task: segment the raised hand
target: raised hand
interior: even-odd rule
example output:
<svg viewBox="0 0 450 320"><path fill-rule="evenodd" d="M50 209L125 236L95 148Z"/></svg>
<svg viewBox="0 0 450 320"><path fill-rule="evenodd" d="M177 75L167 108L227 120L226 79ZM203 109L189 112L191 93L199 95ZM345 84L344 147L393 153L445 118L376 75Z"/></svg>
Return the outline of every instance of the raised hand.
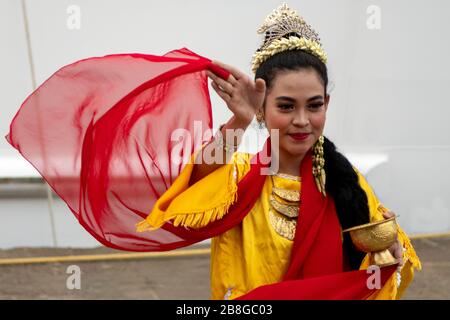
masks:
<svg viewBox="0 0 450 320"><path fill-rule="evenodd" d="M226 103L228 107L233 113L236 119L248 125L252 120L256 112L263 107L266 89L265 81L262 79L258 79L255 81L239 70L233 67L217 61L213 61L214 64L230 72L230 74L227 80L222 79L217 75L210 71L207 71L207 75L212 81L212 87L217 93Z"/></svg>
<svg viewBox="0 0 450 320"><path fill-rule="evenodd" d="M395 243L389 248L389 250L394 257L395 258L396 258L399 263L399 267L401 267L403 264L404 263L403 258L403 247L399 240L397 239ZM383 217L386 219L388 219L395 216L395 213L391 212L393 211L383 212Z"/></svg>

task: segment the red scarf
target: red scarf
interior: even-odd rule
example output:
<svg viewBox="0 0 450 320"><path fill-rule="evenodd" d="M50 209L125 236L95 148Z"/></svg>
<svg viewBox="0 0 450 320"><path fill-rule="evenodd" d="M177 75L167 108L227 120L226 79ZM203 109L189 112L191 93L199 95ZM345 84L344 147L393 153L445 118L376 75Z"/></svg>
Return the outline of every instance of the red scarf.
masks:
<svg viewBox="0 0 450 320"><path fill-rule="evenodd" d="M237 299L248 299L259 300L270 299L275 300L333 299L365 299L375 292L375 288L370 290L367 284L368 278L371 274L367 274L366 270L347 272L343 272L343 250L340 225L333 200L330 196L324 197L316 187L312 173L312 155L310 150L301 163L300 174L302 179L301 190L301 197L297 227L291 254L290 264L282 282L262 286L251 291ZM382 286L396 270L396 265L381 269L380 277Z"/></svg>
<svg viewBox="0 0 450 320"><path fill-rule="evenodd" d="M82 60L61 68L26 99L11 123L10 132L6 138L37 170L67 205L83 227L103 245L117 249L132 251L159 251L180 248L213 237L230 229L242 221L259 197L266 177L260 174L262 162L253 163L249 172L238 184L238 200L223 218L200 230L188 230L166 223L161 229L144 233L135 233L135 224L146 217L155 202L170 186L184 167L186 157L192 154L197 147L209 140L202 134L212 126L212 113L205 70L209 69L226 79L229 73L213 65L210 60L182 48L162 56L135 54L120 54ZM328 197L323 198L314 185L311 170L311 155L307 154L301 166L302 194L299 222L293 246L290 266L283 283L257 289L243 298L308 298L312 283L320 294L309 297L338 298L362 298L367 296L368 290L341 296L349 290L337 286L343 284L353 287L353 283L363 284L366 272L342 273L342 249L339 224L332 199ZM183 154L172 154L173 146L172 133L179 128L185 129L195 140L185 139ZM335 281L337 290L333 295L329 289L329 282ZM201 132L195 132L194 121L202 124ZM322 279L318 283L311 279Z"/></svg>

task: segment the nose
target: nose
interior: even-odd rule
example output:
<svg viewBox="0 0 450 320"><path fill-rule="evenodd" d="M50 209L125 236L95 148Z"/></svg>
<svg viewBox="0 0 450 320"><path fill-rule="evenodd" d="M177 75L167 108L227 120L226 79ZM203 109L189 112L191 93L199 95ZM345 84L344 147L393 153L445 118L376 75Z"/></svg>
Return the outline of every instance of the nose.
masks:
<svg viewBox="0 0 450 320"><path fill-rule="evenodd" d="M305 108L298 108L297 112L295 114L293 119L292 124L299 127L306 127L309 123L309 118L307 112L303 109Z"/></svg>

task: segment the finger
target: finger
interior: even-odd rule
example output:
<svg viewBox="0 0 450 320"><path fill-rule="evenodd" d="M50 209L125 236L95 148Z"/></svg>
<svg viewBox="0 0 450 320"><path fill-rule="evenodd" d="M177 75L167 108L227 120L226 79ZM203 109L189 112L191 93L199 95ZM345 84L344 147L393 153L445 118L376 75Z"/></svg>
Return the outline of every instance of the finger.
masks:
<svg viewBox="0 0 450 320"><path fill-rule="evenodd" d="M396 214L391 211L385 211L387 212L383 212L383 216L386 220L387 219L391 218L395 216L395 215Z"/></svg>
<svg viewBox="0 0 450 320"><path fill-rule="evenodd" d="M398 258L396 256L396 244L393 244L393 245L388 248L390 249L388 249L390 253L391 253L394 258Z"/></svg>
<svg viewBox="0 0 450 320"><path fill-rule="evenodd" d="M216 82L223 81L227 81L229 80L224 80L224 79L213 72L208 70L207 69L206 73L208 77L212 80Z"/></svg>
<svg viewBox="0 0 450 320"><path fill-rule="evenodd" d="M402 259L403 254L401 249L400 246L398 246L395 251L396 258L398 259Z"/></svg>
<svg viewBox="0 0 450 320"><path fill-rule="evenodd" d="M206 72L207 76L217 83L225 81L223 79L212 72L207 70ZM232 86L228 88L230 92L231 91L234 89L232 87L238 83L238 82L233 75L230 74L230 75L227 81L227 82Z"/></svg>
<svg viewBox="0 0 450 320"><path fill-rule="evenodd" d="M231 96L225 92L214 82L211 83L211 84L216 93L227 103L231 100Z"/></svg>
<svg viewBox="0 0 450 320"><path fill-rule="evenodd" d="M245 74L236 68L216 60L213 60L212 62L222 68L230 72L234 77L237 80L246 76Z"/></svg>
<svg viewBox="0 0 450 320"><path fill-rule="evenodd" d="M255 87L256 91L261 92L259 93L264 93L266 89L266 85L264 80L260 78L256 79L255 83Z"/></svg>
<svg viewBox="0 0 450 320"><path fill-rule="evenodd" d="M403 249L402 245L398 242L398 245L396 249L396 257L398 261L400 266L404 265L403 264Z"/></svg>
<svg viewBox="0 0 450 320"><path fill-rule="evenodd" d="M214 82L211 83L211 84L213 88L220 97L227 103L231 100L231 96L219 88L219 86Z"/></svg>
<svg viewBox="0 0 450 320"><path fill-rule="evenodd" d="M227 94L231 95L231 94L233 91L233 87L228 81L224 80L223 79L208 71L207 72L208 76L211 75L210 78L219 86L221 90L226 92Z"/></svg>
<svg viewBox="0 0 450 320"><path fill-rule="evenodd" d="M231 75L229 71L218 66L219 65L214 64L211 62L208 66L208 70L209 70L215 74L219 77L226 80L227 79L228 79L230 75Z"/></svg>
<svg viewBox="0 0 450 320"><path fill-rule="evenodd" d="M398 240L397 240L394 245L394 252L393 254L395 258L396 258L399 263L403 261L403 247L400 241Z"/></svg>
<svg viewBox="0 0 450 320"><path fill-rule="evenodd" d="M211 80L216 81L219 77L214 73L208 70L207 69L206 74Z"/></svg>
<svg viewBox="0 0 450 320"><path fill-rule="evenodd" d="M238 82L238 81L231 73L227 81L233 86L237 84Z"/></svg>

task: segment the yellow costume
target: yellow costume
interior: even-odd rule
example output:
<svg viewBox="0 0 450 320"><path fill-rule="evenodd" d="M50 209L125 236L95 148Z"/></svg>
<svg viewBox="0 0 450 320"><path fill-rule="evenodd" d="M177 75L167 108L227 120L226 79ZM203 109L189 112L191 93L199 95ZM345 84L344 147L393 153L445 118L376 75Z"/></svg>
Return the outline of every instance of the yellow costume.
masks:
<svg viewBox="0 0 450 320"><path fill-rule="evenodd" d="M274 182L277 188L301 192L301 183L300 178L284 175L267 176L261 195L251 210L239 225L212 239L211 246L211 298L216 299L233 299L259 286L280 281L288 267L293 241L278 233L270 219L270 198ZM237 184L250 169L251 154L236 152L229 162L189 187L189 180L193 169L192 158L172 185L157 202L153 210L146 220L142 221L138 226L139 231L154 229L163 225L165 221L173 220L174 224L194 228L202 227L226 214L230 205L236 201ZM420 269L420 262L406 234L400 228L399 239L405 249L404 256L405 263L401 273L401 285L397 289L395 272L382 289L372 295L371 299L398 299L412 280L414 268ZM355 169L359 177L359 183L367 195L371 222L384 219L382 214L386 209L379 201L363 176ZM366 269L369 265L368 255L361 264L361 269Z"/></svg>

